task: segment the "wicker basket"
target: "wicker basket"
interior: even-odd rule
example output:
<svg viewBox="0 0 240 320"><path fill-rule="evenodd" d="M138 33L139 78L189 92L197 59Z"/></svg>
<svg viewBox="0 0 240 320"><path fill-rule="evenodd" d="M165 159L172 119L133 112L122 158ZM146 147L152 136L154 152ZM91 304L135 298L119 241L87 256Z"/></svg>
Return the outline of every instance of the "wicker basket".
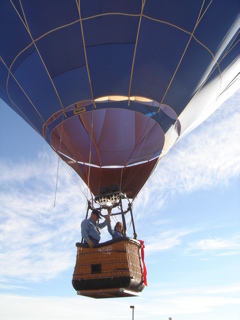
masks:
<svg viewBox="0 0 240 320"><path fill-rule="evenodd" d="M76 264L73 276L73 286L77 291L84 290L97 290L115 288L123 288L137 292L141 292L144 288L141 263L139 250L142 245L136 240L125 238L118 238L118 239L106 242L98 245L93 248L89 248L87 244L77 243L77 255Z"/></svg>

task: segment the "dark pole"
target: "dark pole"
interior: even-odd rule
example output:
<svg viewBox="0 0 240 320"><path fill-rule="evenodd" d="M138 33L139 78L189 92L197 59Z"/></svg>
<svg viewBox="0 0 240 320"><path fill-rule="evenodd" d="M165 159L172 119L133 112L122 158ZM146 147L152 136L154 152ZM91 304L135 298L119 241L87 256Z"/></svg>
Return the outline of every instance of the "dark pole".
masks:
<svg viewBox="0 0 240 320"><path fill-rule="evenodd" d="M134 320L134 306L130 306L130 307L132 310L132 320Z"/></svg>
<svg viewBox="0 0 240 320"><path fill-rule="evenodd" d="M124 235L126 238L126 222L123 210L122 201L122 197L120 197L120 205L122 217L123 226L124 230Z"/></svg>
<svg viewBox="0 0 240 320"><path fill-rule="evenodd" d="M134 240L135 239L137 239L137 234L135 228L134 220L133 217L132 208L132 204L129 203L129 209L131 214L131 218L133 229Z"/></svg>

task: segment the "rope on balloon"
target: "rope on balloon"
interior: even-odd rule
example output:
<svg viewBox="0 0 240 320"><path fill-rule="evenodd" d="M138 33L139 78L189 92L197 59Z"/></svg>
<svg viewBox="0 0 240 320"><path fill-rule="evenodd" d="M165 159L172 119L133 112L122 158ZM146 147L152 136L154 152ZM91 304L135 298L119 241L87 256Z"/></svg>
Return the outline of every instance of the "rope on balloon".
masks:
<svg viewBox="0 0 240 320"><path fill-rule="evenodd" d="M93 134L93 112L91 112L91 124L90 141L89 158L89 164L88 175L88 179L87 183L88 189L89 190L91 194L92 205L93 207L93 195L90 188L90 180L91 168L91 164L92 150L92 146L93 142L92 138Z"/></svg>
<svg viewBox="0 0 240 320"><path fill-rule="evenodd" d="M56 202L57 188L58 184L59 168L60 156L58 156L57 172L56 179L55 191L54 204L54 208L56 204ZM58 151L58 153L60 152L61 148L62 140L63 124L63 120L62 118L60 133L59 147L57 151Z"/></svg>

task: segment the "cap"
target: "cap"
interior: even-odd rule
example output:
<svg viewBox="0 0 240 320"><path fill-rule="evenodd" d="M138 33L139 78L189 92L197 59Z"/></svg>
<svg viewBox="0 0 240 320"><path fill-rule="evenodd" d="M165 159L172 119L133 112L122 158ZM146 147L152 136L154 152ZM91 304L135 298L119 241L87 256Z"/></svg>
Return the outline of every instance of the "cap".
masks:
<svg viewBox="0 0 240 320"><path fill-rule="evenodd" d="M100 213L97 209L93 209L92 212L92 214L95 214L100 220L101 218Z"/></svg>

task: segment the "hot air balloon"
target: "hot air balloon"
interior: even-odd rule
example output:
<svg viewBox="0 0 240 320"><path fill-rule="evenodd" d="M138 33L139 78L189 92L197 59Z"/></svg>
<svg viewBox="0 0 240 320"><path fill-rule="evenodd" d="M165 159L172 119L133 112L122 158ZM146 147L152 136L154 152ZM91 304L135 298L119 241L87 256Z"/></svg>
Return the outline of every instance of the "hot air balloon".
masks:
<svg viewBox="0 0 240 320"><path fill-rule="evenodd" d="M78 257L85 251L92 252L94 259L101 253L101 259L97 263L87 262L92 268L84 271L77 258L73 282L75 289L81 294L96 297L127 296L140 293L144 287L143 273L144 265L137 254L136 272L125 266L123 261L117 261L118 268L114 271L105 270L103 259L116 249L116 252L137 252L144 246L137 240L132 209L132 204L158 163L180 139L214 112L238 85L239 47L239 1L231 1L126 0L113 1L105 0L56 0L48 1L12 0L0 2L0 97L34 129L41 135L63 161L73 168L85 183L90 192L87 212L94 207L93 202L100 208L119 207L126 233L125 216L129 212L133 225L133 239L125 238L105 245L101 244L92 249L84 247L84 243L78 243ZM128 201L127 210L122 207L123 199ZM83 278L87 272L89 277Z"/></svg>

